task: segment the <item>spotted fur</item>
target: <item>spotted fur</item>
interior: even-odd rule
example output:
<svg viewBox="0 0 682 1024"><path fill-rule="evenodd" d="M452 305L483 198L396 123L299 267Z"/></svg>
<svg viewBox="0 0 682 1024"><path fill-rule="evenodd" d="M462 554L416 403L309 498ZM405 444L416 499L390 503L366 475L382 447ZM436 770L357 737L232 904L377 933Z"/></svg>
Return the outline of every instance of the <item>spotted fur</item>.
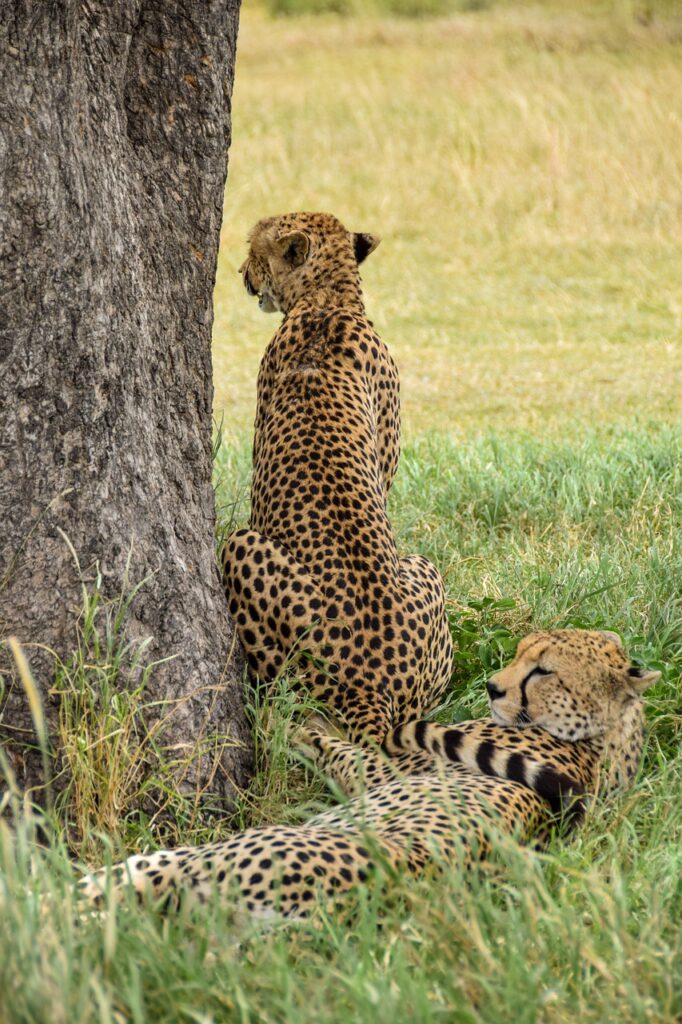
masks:
<svg viewBox="0 0 682 1024"><path fill-rule="evenodd" d="M296 827L276 826L247 830L215 844L132 857L117 867L85 877L79 887L92 904L101 905L108 885L120 892L126 885L155 897L192 896L202 902L217 889L227 906L257 914L304 915L317 904L340 899L360 885L395 872L421 872L428 863L458 861L468 865L486 856L495 838L490 826L528 842L547 832L558 807L538 780L544 772L566 781L572 793L593 794L599 790L602 771L607 773L609 791L616 780L627 786L634 776L643 741L641 693L661 675L633 668L614 635L576 630L534 634L521 642L514 662L488 683L493 719L459 723L457 745L447 744L448 727L432 725L423 730L411 724L389 737L386 745L393 753L357 746L313 728L300 738L304 748L352 799Z"/></svg>
<svg viewBox="0 0 682 1024"><path fill-rule="evenodd" d="M287 664L295 668L296 678L343 720L352 741L380 740L400 721L423 714L439 700L450 678L452 655L441 576L429 561L419 556L399 558L385 503L397 466L399 450L399 383L394 361L365 314L358 265L379 243L374 236L349 232L330 214L299 213L261 220L251 233L248 256L241 269L247 292L258 297L262 310L283 312L283 322L265 352L258 377L250 528L237 531L226 542L222 555L226 592L252 677L270 684Z"/></svg>
<svg viewBox="0 0 682 1024"><path fill-rule="evenodd" d="M528 752L517 748L508 749L497 740L495 730L482 728L476 736L462 727L447 727L423 721L413 721L395 730L384 743L384 750L394 757L404 752L421 750L489 776L518 782L531 789L548 802L553 813L569 821L573 825L578 823L584 814L586 789L576 776L558 769L535 756L539 751Z"/></svg>
<svg viewBox="0 0 682 1024"><path fill-rule="evenodd" d="M567 813L575 824L585 811L584 795L594 789L594 769L608 766L601 779L610 788L630 784L636 771L643 740L643 716L640 695L661 673L646 673L632 666L616 634L606 631L557 630L529 635L520 643L514 663L488 680L487 689L494 723L483 723L474 741L470 730L414 720L396 728L384 741L384 749L392 756L409 751L423 751L488 775L521 782L547 800L555 813ZM496 725L519 728L511 748L495 739ZM575 686L576 669L583 686Z"/></svg>

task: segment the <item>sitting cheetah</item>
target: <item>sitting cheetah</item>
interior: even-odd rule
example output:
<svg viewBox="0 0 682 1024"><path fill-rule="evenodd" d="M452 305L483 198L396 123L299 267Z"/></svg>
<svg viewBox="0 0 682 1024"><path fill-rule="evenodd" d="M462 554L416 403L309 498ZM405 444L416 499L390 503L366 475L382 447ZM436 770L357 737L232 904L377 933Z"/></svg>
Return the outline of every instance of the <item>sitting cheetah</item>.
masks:
<svg viewBox="0 0 682 1024"><path fill-rule="evenodd" d="M548 830L557 811L565 809L575 823L585 795L631 784L637 769L643 741L642 693L661 676L632 666L615 633L561 630L529 635L520 644L514 661L487 683L493 719L463 722L452 728L416 722L402 726L386 738L387 754L310 730L304 737L305 745L328 774L352 797L347 804L321 813L299 827L251 828L222 842L134 857L112 869L112 882L118 891L130 883L139 895L187 894L202 902L216 889L230 905L258 914L304 915L320 901L336 900L384 868L419 873L428 863L482 859L491 846L490 823L525 842ZM93 905L102 904L108 875L104 870L84 878L79 886Z"/></svg>
<svg viewBox="0 0 682 1024"><path fill-rule="evenodd" d="M329 705L344 722L350 739L382 741L390 728L433 707L445 689L451 673L452 651L441 576L423 556L399 558L386 510L386 497L396 472L399 450L399 385L395 363L365 315L358 266L378 245L377 237L348 232L334 216L321 213L299 213L260 220L251 233L248 257L240 269L248 293L258 296L261 310L282 312L285 318L263 356L258 378L250 529L237 530L226 542L222 554L225 588L252 676L269 683L289 664L315 697Z"/></svg>

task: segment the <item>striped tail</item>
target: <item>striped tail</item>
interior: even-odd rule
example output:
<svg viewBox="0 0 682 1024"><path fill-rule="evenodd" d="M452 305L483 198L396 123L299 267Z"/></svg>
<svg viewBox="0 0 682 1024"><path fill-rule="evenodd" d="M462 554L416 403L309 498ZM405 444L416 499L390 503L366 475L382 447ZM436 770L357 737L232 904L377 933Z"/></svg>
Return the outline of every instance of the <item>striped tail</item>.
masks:
<svg viewBox="0 0 682 1024"><path fill-rule="evenodd" d="M460 764L480 774L520 783L533 791L548 802L554 815L559 817L570 830L580 823L585 814L587 793L582 785L566 773L558 770L548 763L536 760L524 752L511 750L498 746L491 740L480 740L470 736L462 729L421 721L413 721L398 727L388 734L383 744L384 751L391 756L410 751L423 751L451 762Z"/></svg>

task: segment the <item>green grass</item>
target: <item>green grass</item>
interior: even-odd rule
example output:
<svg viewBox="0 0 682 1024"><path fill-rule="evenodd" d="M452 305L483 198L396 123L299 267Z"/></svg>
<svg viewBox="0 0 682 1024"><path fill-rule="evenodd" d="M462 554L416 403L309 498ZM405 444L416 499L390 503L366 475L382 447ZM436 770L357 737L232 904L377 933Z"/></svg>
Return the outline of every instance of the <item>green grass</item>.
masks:
<svg viewBox="0 0 682 1024"><path fill-rule="evenodd" d="M267 11L276 16L283 15L287 16L312 14L367 15L396 15L407 17L421 18L442 16L461 11L483 10L491 6L494 0L363 0L307 0L267 0Z"/></svg>
<svg viewBox="0 0 682 1024"><path fill-rule="evenodd" d="M233 436L252 427L257 364L277 321L260 313L235 272L244 258L246 233L261 216L299 209L327 209L352 228L380 234L384 241L363 267L368 310L400 365L406 430L441 429L465 438L489 429L563 433L567 423L677 417L682 411L682 189L682 15L674 4L653 4L654 18L644 25L634 2L559 4L496 3L491 8L434 20L307 18L272 19L247 0L242 17L233 108L234 130L217 286L214 338L215 406Z"/></svg>
<svg viewBox="0 0 682 1024"><path fill-rule="evenodd" d="M576 839L536 856L503 839L496 860L466 879L456 869L360 897L353 920L328 917L264 931L217 906L173 916L124 905L103 921L73 914L74 855L95 862L162 842L206 841L243 825L301 821L330 797L321 781L291 756L286 735L294 704L284 685L275 699L253 710L257 776L229 822L205 816L171 788L151 734L138 721L144 707L145 651L121 640L126 601L104 603L96 588L86 594L79 647L61 668L63 764L74 780L46 824L13 801L14 824L0 823L0 1022L330 1022L648 1022L666 1024L682 1017L682 801L681 715L682 627L681 308L682 22L672 5L600 2L576 5L499 3L441 20L271 18L248 1L243 14L214 338L216 411L225 439L215 458L219 535L247 521L250 442L258 359L277 322L258 313L236 277L246 231L259 216L297 208L329 208L352 226L385 236L365 270L369 311L400 364L406 425L404 449L390 505L400 550L428 554L444 574L456 656L451 692L439 715L448 720L485 714L483 676L510 655L517 638L536 626L604 626L621 632L633 657L663 673L647 700L649 736L640 779L615 805L594 808ZM163 822L135 810L153 782L166 795ZM133 666L142 686L125 701L116 698L118 673ZM46 848L36 844L37 823L53 834Z"/></svg>
<svg viewBox="0 0 682 1024"><path fill-rule="evenodd" d="M387 907L371 899L361 902L351 928L328 918L312 924L267 930L236 926L224 909L212 906L200 914L166 918L124 907L105 924L96 920L73 924L68 890L58 894L61 909L40 917L33 897L13 900L0 925L5 941L0 969L6 1021L153 1021L467 1021L535 1022L674 1021L680 1010L679 926L682 813L679 800L663 799L659 791L680 792L680 766L668 766L616 807L616 818L597 815L579 839L566 850L532 858L509 846L501 851L505 875L496 864L480 877L463 878L455 869L439 880L423 880L402 888ZM15 881L27 881L22 867Z"/></svg>
<svg viewBox="0 0 682 1024"><path fill-rule="evenodd" d="M175 918L123 905L108 921L73 920L73 868L61 843L39 854L31 840L30 817L11 835L5 825L0 831L2 866L0 897L0 1019L10 1021L377 1021L670 1021L682 1012L679 922L682 911L682 757L679 752L682 651L682 509L681 428L654 424L636 429L587 431L562 441L488 436L462 445L435 434L407 443L391 503L401 549L428 553L445 571L449 611L458 650L452 689L442 716L450 720L485 713L482 678L513 649L514 639L535 625L607 626L621 631L634 657L664 674L648 698L649 737L641 779L613 805L594 809L577 839L539 857L502 839L497 857L478 876L464 877L457 870L396 886L388 900L371 894L361 899L353 921L322 916L315 921L263 931L218 906ZM285 691L255 714L258 772L232 824L301 821L329 797L321 783L290 756L285 735L293 701ZM249 515L246 501L233 508L229 498L243 490L249 475L247 442L222 447L217 457L218 498L233 526ZM124 816L110 832L115 854L155 841L154 828ZM173 807L178 840L204 840L225 832L226 824L191 819ZM91 861L110 848L95 831L86 848ZM45 890L53 894L47 908L38 901Z"/></svg>

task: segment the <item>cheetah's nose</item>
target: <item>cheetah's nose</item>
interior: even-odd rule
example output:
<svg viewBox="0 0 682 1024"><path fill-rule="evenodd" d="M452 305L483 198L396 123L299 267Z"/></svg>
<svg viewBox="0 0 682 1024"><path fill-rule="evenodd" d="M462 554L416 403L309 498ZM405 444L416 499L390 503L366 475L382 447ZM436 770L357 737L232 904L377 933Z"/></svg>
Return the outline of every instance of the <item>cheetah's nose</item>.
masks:
<svg viewBox="0 0 682 1024"><path fill-rule="evenodd" d="M504 691L499 688L492 681L486 682L486 687L489 697L491 701L499 698L504 695Z"/></svg>

